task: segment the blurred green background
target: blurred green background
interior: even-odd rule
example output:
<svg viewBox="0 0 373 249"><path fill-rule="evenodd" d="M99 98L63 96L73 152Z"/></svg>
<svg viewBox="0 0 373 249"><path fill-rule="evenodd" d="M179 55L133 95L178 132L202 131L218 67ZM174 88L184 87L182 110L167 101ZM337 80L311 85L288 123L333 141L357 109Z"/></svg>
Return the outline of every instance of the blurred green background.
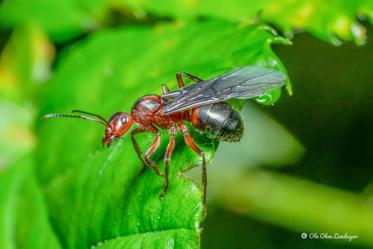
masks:
<svg viewBox="0 0 373 249"><path fill-rule="evenodd" d="M0 6L0 248L282 248L373 248L372 152L373 142L372 39L373 2L369 0L324 2L319 0L273 1L249 1L237 0L218 3L209 0L197 1L168 0L161 3L148 0L87 1L3 0ZM52 112L67 113L74 108L101 114L107 118L116 111L129 111L136 99L148 93L160 94L160 85L165 82L172 89L176 87L175 72L185 71L206 79L243 65L256 65L276 68L288 74L286 89L269 93L267 97L247 102L231 101L235 108L240 109L245 123L245 135L240 143L221 143L211 140L191 127L191 131L197 142L206 152L210 163L208 169L208 215L204 221L202 214L200 183L200 167L196 167L181 176L177 173L201 162L186 146L179 135L171 166L171 186L165 200L158 200L163 181L149 170L140 176L141 165L133 149L128 134L109 149L99 148L104 127L79 120L40 120L41 115ZM167 135L164 131L161 147L153 159L163 167L163 153L167 144ZM150 134L137 136L144 151L154 139ZM336 234L352 236L352 239L314 238Z"/></svg>
<svg viewBox="0 0 373 249"><path fill-rule="evenodd" d="M370 214L372 213L372 154L373 100L372 83L373 73L370 69L373 47L371 43L358 48L351 43L336 47L323 43L307 34L299 34L293 40L294 46L275 46L275 51L285 64L293 83L294 96L283 96L275 106L265 110L268 115L275 119L301 142L305 149L304 154L297 162L287 162L286 167L274 168L268 163L263 163L266 174L273 173L290 176L289 180L299 179L303 181L317 183L317 185L306 185L302 188L298 185L291 185L295 190L287 189L287 193L279 193L284 207L294 212L304 209L305 221L303 225L296 225L297 221L291 213L286 216L286 220L278 223L277 218L272 218L251 216L242 217L241 212L233 212L218 205L207 219L202 241L202 248L371 248L371 245L359 245L326 240L305 240L301 238L301 232L317 232L316 224L309 226L309 223L322 223L324 233L333 215L338 223L344 223L348 226L358 226L360 230L365 221L371 223L366 217L361 217L361 205L358 210L350 209L351 213L345 213L343 205L350 199L333 200L332 189L340 189L355 195L363 201L367 200ZM274 197L277 188L285 187L286 182L279 184L275 183L263 192L264 197L258 197L251 192L248 210L262 204L260 198ZM314 203L321 202L322 198L331 199L330 206L314 210ZM232 161L226 151L218 151L222 157ZM254 178L257 183L250 187L268 187ZM273 208L276 215L283 215L284 211L278 208ZM372 29L368 29L368 41L373 38ZM257 135L252 134L254 147L258 139ZM335 231L337 224L330 226L331 231ZM250 122L250 112L247 113L247 122ZM260 209L272 208L261 205ZM305 189L312 186L316 189ZM242 151L242 157L247 153Z"/></svg>

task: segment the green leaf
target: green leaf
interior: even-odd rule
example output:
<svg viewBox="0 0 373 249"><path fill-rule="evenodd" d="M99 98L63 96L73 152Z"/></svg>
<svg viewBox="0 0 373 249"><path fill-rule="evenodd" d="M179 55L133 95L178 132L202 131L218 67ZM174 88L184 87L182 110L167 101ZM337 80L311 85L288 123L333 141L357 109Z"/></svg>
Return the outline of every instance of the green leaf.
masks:
<svg viewBox="0 0 373 249"><path fill-rule="evenodd" d="M104 127L78 120L47 120L39 123L38 130L40 145L37 152L38 174L46 192L50 213L64 247L69 248L78 248L96 245L101 242L105 246L117 245L130 240L136 244L143 239L145 245L174 245L174 248L197 248L199 244L199 225L202 220L201 190L193 183L178 172L200 163L200 157L185 146L183 138L178 134L170 171L170 188L163 200L158 199L162 189L163 179L148 169L140 175L142 165L134 150L128 135L114 144L110 149L98 150ZM41 109L42 114L53 112L66 112L73 109L79 109L101 114L106 117L116 111L130 111L133 104L140 96L153 93L160 94L160 84L167 83L171 90L176 87L175 72L186 71L206 79L229 70L238 65L258 65L283 69L282 65L270 49L271 42L275 40L273 34L257 26L239 26L221 21L212 21L197 25L160 25L155 28L133 28L108 30L94 35L65 52L58 67L53 80L44 92ZM191 131L196 141L206 153L210 162L218 143L192 129ZM163 132L162 145L153 158L163 169L163 154L169 137ZM152 134L142 134L137 137L143 152L151 144L154 138Z"/></svg>
<svg viewBox="0 0 373 249"><path fill-rule="evenodd" d="M118 248L127 249L144 248L198 248L198 244L195 243L196 240L194 232L183 229L176 230L171 230L159 232L142 234L143 235L133 235L119 238L108 241L104 243L100 243L94 248L101 249L107 249Z"/></svg>
<svg viewBox="0 0 373 249"><path fill-rule="evenodd" d="M109 242L108 245L126 242L128 248L134 248L143 239L145 244L152 244L151 248L156 248L156 245L173 243L183 245L175 248L184 248L188 245L192 248L198 248L199 240L199 226L202 208L200 190L190 181L183 177L173 174L171 181L172 186L163 200L158 199L162 189L163 179L149 170L141 174L138 160L134 154L124 155L123 151L131 150L130 144L119 140L112 149L97 153L76 169L58 178L49 185L46 190L52 216L57 229L63 236L64 246L68 248L84 248L115 237L115 242Z"/></svg>
<svg viewBox="0 0 373 249"><path fill-rule="evenodd" d="M102 32L86 40L82 41L80 45L66 52L56 72L53 80L45 91L44 98L41 102L41 113L62 112L77 109L98 113L107 118L116 111L130 111L132 106L138 98L144 95L154 93L161 94L160 84L167 83L171 90L176 88L175 72L186 71L204 78L208 78L227 71L236 66L243 65L258 65L278 68L284 70L278 59L270 49L270 44L274 39L272 34L256 26L249 26L239 27L234 24L217 21L197 25L182 26L164 25L158 26L154 29L145 28L139 29L119 29ZM39 158L43 166L41 173L41 179L53 178L54 174L63 171L65 167L82 161L90 151L98 150L103 132L103 128L97 125L85 123L79 120L51 120L41 122L43 131L40 135L40 145L42 153ZM143 134L138 136L140 140L150 135ZM71 148L80 148L72 151ZM211 31L208 35L207 30Z"/></svg>
<svg viewBox="0 0 373 249"><path fill-rule="evenodd" d="M0 247L5 249L12 248L60 248L59 244L52 230L48 220L48 214L44 202L42 193L33 176L31 169L31 161L29 157L25 157L9 167L6 171L0 172L0 184L1 188L0 195Z"/></svg>

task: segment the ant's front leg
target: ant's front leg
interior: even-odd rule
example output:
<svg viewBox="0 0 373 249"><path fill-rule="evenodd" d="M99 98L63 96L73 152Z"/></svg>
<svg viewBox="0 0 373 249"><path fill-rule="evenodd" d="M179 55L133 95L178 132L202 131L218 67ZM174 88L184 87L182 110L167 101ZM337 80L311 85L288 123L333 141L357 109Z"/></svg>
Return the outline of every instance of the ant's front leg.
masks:
<svg viewBox="0 0 373 249"><path fill-rule="evenodd" d="M153 143L144 156L144 160L142 153L138 144L134 136L140 133L145 132L145 130L138 128L137 128L131 132L131 139L136 152L138 154L138 158L140 159L144 166L141 171L142 174L145 170L148 165L157 175L158 175L162 177L164 176L160 171L158 166L152 161L150 159L151 154L153 154L159 146L160 140L160 135L158 131L155 139Z"/></svg>
<svg viewBox="0 0 373 249"><path fill-rule="evenodd" d="M183 76L192 80L196 82L204 81L198 77L185 72L177 72L176 74L176 78L180 89L181 88L185 86L185 85L182 78Z"/></svg>
<svg viewBox="0 0 373 249"><path fill-rule="evenodd" d="M143 169L142 167L141 172L142 174L145 170L147 166L147 163L144 161L142 153L140 148L134 136L140 133L145 132L145 131L139 128L136 128L136 129L132 131L130 135L131 137L132 143L134 147L139 159L143 164Z"/></svg>
<svg viewBox="0 0 373 249"><path fill-rule="evenodd" d="M172 153L173 153L175 145L175 141L176 127L171 127L169 130L170 139L167 147L164 160L165 164L165 179L163 191L160 196L160 198L163 198L167 191L169 186L169 165Z"/></svg>
<svg viewBox="0 0 373 249"><path fill-rule="evenodd" d="M160 140L161 136L160 132L154 127L154 132L157 134L153 143L148 149L144 156L144 158L146 162L153 170L156 174L162 177L164 177L164 174L161 173L158 166L155 162L150 159L151 155L157 150L160 144Z"/></svg>

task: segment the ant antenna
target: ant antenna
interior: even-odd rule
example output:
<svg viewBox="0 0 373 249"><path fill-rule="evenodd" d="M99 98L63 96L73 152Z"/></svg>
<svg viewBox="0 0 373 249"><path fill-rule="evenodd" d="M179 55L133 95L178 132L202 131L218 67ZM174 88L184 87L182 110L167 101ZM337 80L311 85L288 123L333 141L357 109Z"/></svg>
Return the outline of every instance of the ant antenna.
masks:
<svg viewBox="0 0 373 249"><path fill-rule="evenodd" d="M42 117L42 119L57 118L76 118L88 120L90 121L99 123L105 126L109 125L108 124L106 120L103 120L106 122L89 117L81 115L77 115L63 114L55 113L57 114L47 114Z"/></svg>
<svg viewBox="0 0 373 249"><path fill-rule="evenodd" d="M72 113L81 113L94 116L98 118L107 124L108 124L108 121L101 116L97 114L87 112L79 110L72 110Z"/></svg>

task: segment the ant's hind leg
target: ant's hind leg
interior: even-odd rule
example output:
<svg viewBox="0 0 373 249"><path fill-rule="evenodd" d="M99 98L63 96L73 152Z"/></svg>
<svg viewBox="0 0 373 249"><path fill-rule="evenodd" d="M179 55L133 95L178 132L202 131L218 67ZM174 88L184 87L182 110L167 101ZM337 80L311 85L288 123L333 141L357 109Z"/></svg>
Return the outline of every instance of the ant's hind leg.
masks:
<svg viewBox="0 0 373 249"><path fill-rule="evenodd" d="M182 77L185 77L190 79L196 82L198 82L203 81L203 80L196 76L192 75L188 73L182 72L177 72L176 74L176 78L180 89L181 88L185 86L185 85L183 81Z"/></svg>
<svg viewBox="0 0 373 249"><path fill-rule="evenodd" d="M169 186L169 165L172 153L173 153L175 145L175 139L176 129L175 127L171 127L169 131L170 139L166 150L164 162L165 162L165 180L164 184L163 191L160 196L160 198L163 198L167 191Z"/></svg>
<svg viewBox="0 0 373 249"><path fill-rule="evenodd" d="M203 217L205 217L207 213L207 207L206 203L207 199L207 173L206 162L205 153L200 149L191 136L187 128L184 124L180 124L179 126L181 131L182 131L185 141L188 147L192 149L194 151L201 156L202 160L202 178L203 198Z"/></svg>

